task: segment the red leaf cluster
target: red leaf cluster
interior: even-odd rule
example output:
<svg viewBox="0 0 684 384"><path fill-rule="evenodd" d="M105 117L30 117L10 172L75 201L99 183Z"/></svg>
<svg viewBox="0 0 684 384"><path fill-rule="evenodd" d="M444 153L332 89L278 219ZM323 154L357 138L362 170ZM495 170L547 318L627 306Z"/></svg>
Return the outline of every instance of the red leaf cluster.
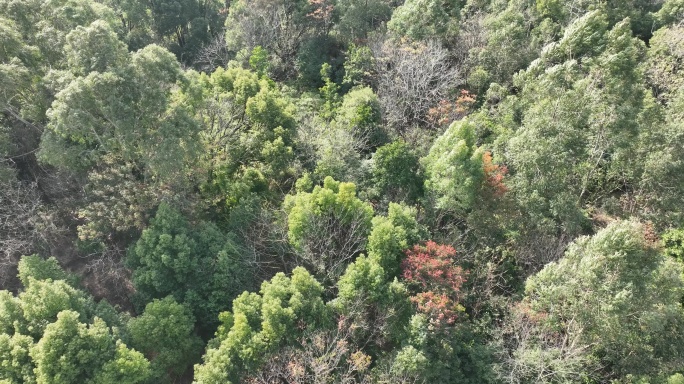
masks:
<svg viewBox="0 0 684 384"><path fill-rule="evenodd" d="M466 279L466 273L461 267L454 264L454 259L456 252L453 247L446 245L441 245L429 240L424 246L417 245L405 252L407 256L402 263L403 276L410 287L415 287L418 292L410 300L417 305L419 311L428 315L432 324L443 325L453 324L457 318L458 313L462 308L459 303L461 296L461 288Z"/></svg>
<svg viewBox="0 0 684 384"><path fill-rule="evenodd" d="M505 185L503 181L508 171L507 167L504 165L493 164L491 152L487 151L483 155L483 166L486 180L486 184L489 188L494 198L495 197L502 197L508 190L507 186Z"/></svg>
<svg viewBox="0 0 684 384"><path fill-rule="evenodd" d="M471 94L466 90L461 90L459 97L453 102L446 100L441 100L437 106L432 108L428 112L427 117L428 121L437 126L444 126L449 124L454 121L461 119L469 114L476 101L476 95Z"/></svg>

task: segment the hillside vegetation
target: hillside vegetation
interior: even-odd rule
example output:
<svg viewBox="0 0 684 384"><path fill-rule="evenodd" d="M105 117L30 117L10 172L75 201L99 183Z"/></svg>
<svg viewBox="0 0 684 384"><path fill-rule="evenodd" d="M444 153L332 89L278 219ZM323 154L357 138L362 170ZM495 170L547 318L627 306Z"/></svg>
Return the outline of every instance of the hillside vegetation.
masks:
<svg viewBox="0 0 684 384"><path fill-rule="evenodd" d="M0 0L0 384L295 384L446 383L463 384L684 384L684 0L117 0Z"/></svg>

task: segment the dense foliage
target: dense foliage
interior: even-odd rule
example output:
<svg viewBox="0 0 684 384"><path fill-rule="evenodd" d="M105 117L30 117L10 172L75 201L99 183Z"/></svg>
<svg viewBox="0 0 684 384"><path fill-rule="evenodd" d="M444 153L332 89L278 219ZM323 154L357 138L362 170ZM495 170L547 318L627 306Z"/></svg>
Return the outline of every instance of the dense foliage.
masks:
<svg viewBox="0 0 684 384"><path fill-rule="evenodd" d="M509 383L684 384L684 2L680 0L233 0L0 0L0 384L213 383Z"/></svg>

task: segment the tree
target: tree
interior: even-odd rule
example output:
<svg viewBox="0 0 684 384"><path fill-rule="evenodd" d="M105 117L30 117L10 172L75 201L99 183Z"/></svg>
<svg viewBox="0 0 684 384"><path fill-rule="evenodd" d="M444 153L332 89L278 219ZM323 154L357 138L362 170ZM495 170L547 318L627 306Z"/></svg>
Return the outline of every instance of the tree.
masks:
<svg viewBox="0 0 684 384"><path fill-rule="evenodd" d="M72 30L66 37L66 43L64 47L69 68L77 75L84 76L92 72L103 72L123 66L127 55L127 50L125 44L119 40L117 35L110 25L100 19L85 27L79 26Z"/></svg>
<svg viewBox="0 0 684 384"><path fill-rule="evenodd" d="M377 96L369 87L359 87L351 90L343 96L341 104L337 110L334 119L335 123L342 128L350 131L358 142L365 144L361 150L363 152L367 152L380 145L385 141L386 134L381 126L381 107Z"/></svg>
<svg viewBox="0 0 684 384"><path fill-rule="evenodd" d="M411 301L416 304L419 312L426 314L431 324L438 328L453 324L456 320L463 308L459 302L461 298L460 290L467 273L463 271L461 267L454 265L455 250L451 247L441 245L428 241L424 247L417 245L406 252L407 256L402 263L403 277L411 288L417 289L418 293L411 297Z"/></svg>
<svg viewBox="0 0 684 384"><path fill-rule="evenodd" d="M32 383L36 383L34 370L35 366L29 354L30 349L34 346L34 341L31 337L17 333L13 335L2 333L0 336L0 362L0 380L6 380L9 384Z"/></svg>
<svg viewBox="0 0 684 384"><path fill-rule="evenodd" d="M443 99L460 84L460 70L449 63L448 52L437 43L432 41L422 44L417 43L412 45L402 46L388 40L372 47L379 76L377 92L383 111L383 117L390 127L401 136L409 135L414 125L423 125L428 123L427 116L429 109Z"/></svg>
<svg viewBox="0 0 684 384"><path fill-rule="evenodd" d="M106 154L116 155L139 166L144 177L169 181L183 171L194 157L198 126L183 107L171 103L172 89L185 80L179 64L171 53L158 46L151 45L127 57L127 66L104 72L92 72L84 77L77 77L58 94L48 114L49 122L42 141L40 156L42 160L50 164L76 170L88 170ZM156 87L147 87L148 83L155 83Z"/></svg>
<svg viewBox="0 0 684 384"><path fill-rule="evenodd" d="M240 256L240 248L214 225L209 223L199 223L195 228L183 217L181 213L166 203L161 203L148 228L144 230L139 240L130 248L127 260L128 264L133 270L133 281L138 291L138 302L141 307L154 299L160 299L170 295L190 308L202 332L208 332L216 322L218 313L228 308L232 299L244 288L249 276Z"/></svg>
<svg viewBox="0 0 684 384"><path fill-rule="evenodd" d="M184 103L192 106L197 119L202 122L200 141L205 149L208 172L208 180L202 187L203 192L212 203L223 204L230 208L234 207L241 199L253 192L268 197L267 192L287 188L287 183L292 181L293 138L295 133L295 123L292 103L276 88L274 83L267 78L245 69L231 67L227 69L218 68L211 75L192 73L190 86L183 92ZM267 178L274 181L268 185Z"/></svg>
<svg viewBox="0 0 684 384"><path fill-rule="evenodd" d="M44 335L30 352L31 357L35 363L35 370L37 383L44 384L55 384L80 382L107 383L114 383L115 377L121 383L140 383L145 381L149 373L149 364L140 353L128 350L125 345L117 343L104 322L97 317L90 326L79 322L79 314L75 312L66 310L59 313L56 321L46 327Z"/></svg>
<svg viewBox="0 0 684 384"><path fill-rule="evenodd" d="M392 143L379 147L373 155L371 168L372 176L372 187L371 196L383 202L404 202L411 203L416 201L423 196L424 182L422 171L418 157L405 141L399 140Z"/></svg>
<svg viewBox="0 0 684 384"><path fill-rule="evenodd" d="M326 8L318 7L315 1L301 0L288 1L280 0L261 0L255 3L240 0L231 5L226 22L226 43L230 51L235 52L242 50L249 52L256 47L260 46L273 55L274 63L273 70L277 74L276 78L293 76L293 65L302 44L309 38L317 34L320 28L325 28L328 20ZM316 14L316 9L322 9L322 13Z"/></svg>
<svg viewBox="0 0 684 384"><path fill-rule="evenodd" d="M303 192L286 196L284 206L288 216L288 236L290 242L303 262L312 269L315 274L321 277L325 284L330 284L336 280L350 261L365 249L366 239L370 230L373 209L368 203L364 203L356 197L356 188L354 184L335 181L330 177L326 177L323 186L316 186L311 193Z"/></svg>
<svg viewBox="0 0 684 384"><path fill-rule="evenodd" d="M238 383L249 372L253 372L261 365L268 354L280 347L290 345L297 340L304 330L313 330L329 321L329 314L321 297L324 288L303 268L299 267L293 270L291 278L279 272L271 280L262 282L260 294L244 292L233 303L232 312L223 312L220 317L222 322L210 347L206 352L203 364L195 366L195 382L199 384L217 383Z"/></svg>
<svg viewBox="0 0 684 384"><path fill-rule="evenodd" d="M387 26L389 30L398 35L404 37L404 36L415 41L434 39L440 41L448 41L456 35L458 30L458 21L462 2L453 0L443 2L427 0L410 0L405 2L392 12L392 17Z"/></svg>
<svg viewBox="0 0 684 384"><path fill-rule="evenodd" d="M78 314L81 321L85 322L91 314L94 306L92 300L83 292L71 286L62 280L36 280L29 277L29 285L18 296L22 313L21 318L15 326L22 333L38 338L43 334L47 326L55 321L59 313L67 310Z"/></svg>
<svg viewBox="0 0 684 384"><path fill-rule="evenodd" d="M343 0L337 2L335 10L339 15L339 20L336 24L336 28L346 41L356 41L366 39L368 35L389 20L392 15L392 9L390 3L384 0L361 1L357 0Z"/></svg>
<svg viewBox="0 0 684 384"><path fill-rule="evenodd" d="M521 335L512 335L527 343L513 343L515 356L528 357L534 348L552 358L551 351L544 349L554 339L562 343L552 348L559 348L560 357L572 359L580 358L586 361L596 360L601 366L603 375L610 377L624 377L629 374L637 375L670 374L681 362L679 331L684 323L681 299L684 287L681 264L660 254L657 244L651 243L645 238L644 227L635 222L615 222L592 237L582 237L571 244L563 258L557 262L551 263L526 283L524 304L527 308L528 326L541 328L532 332L536 335L529 339L520 339ZM552 374L561 374L565 369L578 369L576 365L570 368L558 361L554 364L543 369L559 369ZM581 375L595 376L596 364L582 366ZM537 366L534 375L538 375L543 367Z"/></svg>
<svg viewBox="0 0 684 384"><path fill-rule="evenodd" d="M332 382L355 383L371 383L368 373L372 358L359 350L354 351L347 338L345 330L338 327L338 330L314 332L301 338L297 347L289 347L272 354L259 370L246 379L245 383L256 384L264 384L282 381L289 382L302 382L320 384Z"/></svg>
<svg viewBox="0 0 684 384"><path fill-rule="evenodd" d="M74 280L61 269L54 258L44 259L34 255L25 257L19 262L20 280L25 283L24 291L15 296L6 291L0 291L0 380L11 383L64 383L83 382L105 384L146 382L149 372L149 363L142 354L127 347L121 339L121 335L126 333L121 315L105 301L97 303L88 295L61 279Z"/></svg>
<svg viewBox="0 0 684 384"><path fill-rule="evenodd" d="M374 358L379 358L383 350L387 350L401 344L406 336L405 327L411 311L407 288L397 280L400 270L401 260L405 257L404 250L416 243L426 234L424 228L417 223L415 210L391 202L387 216L375 216L372 221L372 229L368 239L368 256L361 255L347 267L344 273L337 282L338 296L329 303L341 317L340 322L350 329L349 340L358 345L365 345L364 351Z"/></svg>
<svg viewBox="0 0 684 384"><path fill-rule="evenodd" d="M65 272L60 266L57 260L53 256L45 260L38 255L23 256L18 264L18 277L24 287L28 287L32 281L49 279L54 281L61 280L71 283L74 285L75 281L74 277Z"/></svg>
<svg viewBox="0 0 684 384"><path fill-rule="evenodd" d="M588 226L586 207L589 203L599 205L613 194L634 186L637 182L633 174L635 167L629 164L637 147L641 113L644 107L644 91L638 66L643 52L641 42L633 38L627 19L609 29L605 14L595 10L578 19L568 27L562 39L545 47L541 58L516 77L516 84L521 90L516 108L521 108L519 128L504 128L499 139L507 142L501 150L510 171L510 189L532 226L548 233L566 233L572 235L580 233Z"/></svg>
<svg viewBox="0 0 684 384"><path fill-rule="evenodd" d="M653 89L657 98L663 102L668 102L684 84L684 68L681 64L684 53L684 26L683 24L662 28L654 32L653 36L649 41L650 46L647 52L647 60L644 64L644 73L646 78Z"/></svg>
<svg viewBox="0 0 684 384"><path fill-rule="evenodd" d="M174 0L154 1L136 1L125 0L121 1L108 1L111 7L117 11L120 27L131 52L152 44L159 44L173 52L182 63L191 64L195 61L201 48L221 33L226 14L224 4L219 1Z"/></svg>
<svg viewBox="0 0 684 384"><path fill-rule="evenodd" d="M476 146L475 139L475 126L469 120L465 119L451 124L447 131L435 141L427 157L422 160L425 168L426 178L425 184L426 192L436 200L436 208L453 212L465 212L471 208L479 192L485 178L483 159L484 151Z"/></svg>
<svg viewBox="0 0 684 384"><path fill-rule="evenodd" d="M627 211L651 221L659 228L678 227L682 222L682 217L677 208L682 203L684 183L681 171L684 165L681 159L684 149L681 138L684 133L682 109L684 105L684 88L680 88L678 92L674 94L664 112L660 109L652 98L646 98L643 115L644 127L639 133L639 144L636 152L640 161L634 161L635 177L639 179L635 183L634 192L624 198Z"/></svg>
<svg viewBox="0 0 684 384"><path fill-rule="evenodd" d="M171 381L183 374L192 363L197 361L202 344L201 340L193 334L194 328L194 318L189 310L184 306L177 303L171 296L160 300L154 300L146 305L144 312L139 316L128 321L128 330L132 347L141 352L150 360L150 371L155 380Z"/></svg>

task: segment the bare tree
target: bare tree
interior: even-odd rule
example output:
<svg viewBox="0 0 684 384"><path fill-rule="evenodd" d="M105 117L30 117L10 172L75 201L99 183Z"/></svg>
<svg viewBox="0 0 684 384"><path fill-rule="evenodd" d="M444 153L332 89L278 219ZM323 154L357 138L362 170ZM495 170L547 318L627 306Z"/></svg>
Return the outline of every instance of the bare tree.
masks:
<svg viewBox="0 0 684 384"><path fill-rule="evenodd" d="M41 240L40 221L40 213L43 206L35 183L26 183L13 180L0 182L0 287L6 288L9 281L14 273L20 257L27 254L34 252L37 244Z"/></svg>
<svg viewBox="0 0 684 384"><path fill-rule="evenodd" d="M574 238L569 234L565 233L554 235L540 231L526 231L516 240L514 245L517 263L524 268L526 276L536 273L549 263L560 259L564 254L568 245Z"/></svg>
<svg viewBox="0 0 684 384"><path fill-rule="evenodd" d="M208 73L212 73L217 67L225 67L229 61L231 56L226 46L225 35L222 31L209 43L204 45L200 48L195 60L193 66L199 70Z"/></svg>
<svg viewBox="0 0 684 384"><path fill-rule="evenodd" d="M422 44L402 45L390 40L374 42L371 46L375 59L379 79L377 91L384 114L384 118L391 128L403 137L411 127L429 124L427 116L429 110L450 95L462 82L459 69L452 64L448 51L432 40Z"/></svg>
<svg viewBox="0 0 684 384"><path fill-rule="evenodd" d="M321 8L307 1L259 0L242 3L238 2L232 7L227 23L227 47L234 51L245 48L249 51L260 45L275 57L277 66L275 75L279 72L286 76L292 76L296 57L301 46L306 39L318 33L323 33L330 23L326 17L322 18L316 10Z"/></svg>
<svg viewBox="0 0 684 384"><path fill-rule="evenodd" d="M512 307L510 313L505 322L497 331L496 347L499 363L496 369L501 382L510 384L535 383L549 383L587 381L599 378L601 366L590 354L591 345L581 342L582 325L574 319L567 319L563 330L550 329L545 324L546 314L533 311L526 302L522 302Z"/></svg>
<svg viewBox="0 0 684 384"><path fill-rule="evenodd" d="M360 350L356 349L350 341L350 330L342 320L336 329L313 332L301 338L296 346L286 348L271 355L259 371L245 381L251 384L271 384L288 383L329 384L333 383L346 384L363 384L371 382L368 370L372 358Z"/></svg>
<svg viewBox="0 0 684 384"><path fill-rule="evenodd" d="M340 212L328 212L321 215L310 214L309 221L308 233L302 240L297 253L301 265L307 265L320 277L327 283L333 283L337 280L351 260L365 250L368 233L368 227L364 210L345 210Z"/></svg>
<svg viewBox="0 0 684 384"><path fill-rule="evenodd" d="M86 259L84 266L85 278L82 284L97 298L106 297L110 302L124 306L129 304L128 300L135 291L131 278L131 271L124 264L126 250L124 248L120 248L114 245L109 245L109 247L97 252L92 253L83 257Z"/></svg>
<svg viewBox="0 0 684 384"><path fill-rule="evenodd" d="M290 258L293 251L288 241L286 225L282 224L285 220L286 215L282 210L258 209L240 213L240 225L236 225L230 228L240 239L244 247L243 260L255 271L259 281L267 280L280 271L290 271L298 265Z"/></svg>

